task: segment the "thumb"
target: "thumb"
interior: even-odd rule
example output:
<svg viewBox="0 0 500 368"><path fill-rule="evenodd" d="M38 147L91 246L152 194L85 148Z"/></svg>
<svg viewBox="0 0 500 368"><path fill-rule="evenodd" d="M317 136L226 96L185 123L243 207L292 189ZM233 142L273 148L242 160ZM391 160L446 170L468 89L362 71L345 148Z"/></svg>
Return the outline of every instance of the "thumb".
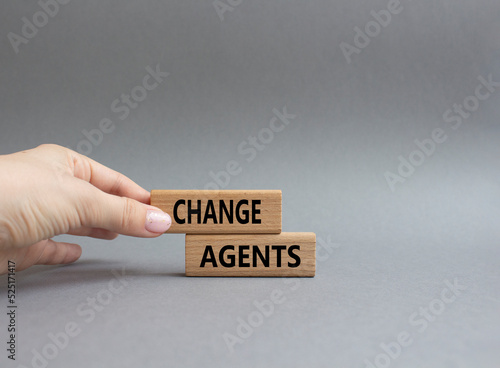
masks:
<svg viewBox="0 0 500 368"><path fill-rule="evenodd" d="M171 217L166 213L155 207L141 203L130 198L107 194L96 188L92 188L90 197L81 199L85 201L90 201L90 203L83 203L84 212L83 210L82 226L105 229L117 233L130 236L143 237L155 237L160 235L167 231L171 225Z"/></svg>

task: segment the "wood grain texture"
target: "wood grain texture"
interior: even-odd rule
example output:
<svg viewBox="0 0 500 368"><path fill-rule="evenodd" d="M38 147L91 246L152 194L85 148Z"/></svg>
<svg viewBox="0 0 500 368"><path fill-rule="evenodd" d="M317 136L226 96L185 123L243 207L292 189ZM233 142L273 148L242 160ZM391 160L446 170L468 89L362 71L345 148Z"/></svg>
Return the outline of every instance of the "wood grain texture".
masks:
<svg viewBox="0 0 500 368"><path fill-rule="evenodd" d="M219 234L226 233L234 234L243 233L280 233L282 220L282 195L281 190L154 190L151 193L151 205L161 209L172 217L172 224L168 232L173 233L206 234L215 233Z"/></svg>
<svg viewBox="0 0 500 368"><path fill-rule="evenodd" d="M230 277L235 276L252 277L314 277L316 260L316 235L312 233L282 233L280 234L238 234L216 235L186 235L185 259L186 267L186 276L209 276ZM282 257L277 257L279 252Z"/></svg>

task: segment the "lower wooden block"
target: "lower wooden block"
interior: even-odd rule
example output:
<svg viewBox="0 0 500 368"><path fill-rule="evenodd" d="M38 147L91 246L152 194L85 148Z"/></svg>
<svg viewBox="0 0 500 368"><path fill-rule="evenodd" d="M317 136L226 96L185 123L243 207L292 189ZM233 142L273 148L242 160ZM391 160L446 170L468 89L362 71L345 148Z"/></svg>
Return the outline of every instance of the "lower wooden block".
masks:
<svg viewBox="0 0 500 368"><path fill-rule="evenodd" d="M313 277L315 273L316 247L316 235L312 233L283 233L277 234L186 235L186 276L212 276L227 277L240 276L247 277L251 276L260 277Z"/></svg>

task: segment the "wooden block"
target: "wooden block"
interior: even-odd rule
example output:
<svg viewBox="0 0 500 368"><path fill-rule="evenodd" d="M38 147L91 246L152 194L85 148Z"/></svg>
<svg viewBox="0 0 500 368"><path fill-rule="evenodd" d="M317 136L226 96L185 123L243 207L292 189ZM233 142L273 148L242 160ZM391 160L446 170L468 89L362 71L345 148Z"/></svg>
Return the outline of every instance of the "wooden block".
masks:
<svg viewBox="0 0 500 368"><path fill-rule="evenodd" d="M316 247L316 235L312 233L283 233L277 234L186 235L185 255L186 259L186 276L215 276L224 277L228 276L285 277L313 277L315 273Z"/></svg>
<svg viewBox="0 0 500 368"><path fill-rule="evenodd" d="M151 205L159 208L171 215L172 223L168 233L189 233L193 234L226 233L281 233L282 192L279 190L154 190L151 193Z"/></svg>

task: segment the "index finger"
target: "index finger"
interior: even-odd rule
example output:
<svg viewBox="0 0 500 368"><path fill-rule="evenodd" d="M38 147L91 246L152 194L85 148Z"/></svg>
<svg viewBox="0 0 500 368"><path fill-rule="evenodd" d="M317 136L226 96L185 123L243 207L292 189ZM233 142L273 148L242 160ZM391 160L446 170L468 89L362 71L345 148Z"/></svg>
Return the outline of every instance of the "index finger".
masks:
<svg viewBox="0 0 500 368"><path fill-rule="evenodd" d="M85 156L75 152L74 161L74 176L88 182L99 189L109 194L133 199L146 204L150 204L150 193L146 190L124 175L101 164Z"/></svg>

